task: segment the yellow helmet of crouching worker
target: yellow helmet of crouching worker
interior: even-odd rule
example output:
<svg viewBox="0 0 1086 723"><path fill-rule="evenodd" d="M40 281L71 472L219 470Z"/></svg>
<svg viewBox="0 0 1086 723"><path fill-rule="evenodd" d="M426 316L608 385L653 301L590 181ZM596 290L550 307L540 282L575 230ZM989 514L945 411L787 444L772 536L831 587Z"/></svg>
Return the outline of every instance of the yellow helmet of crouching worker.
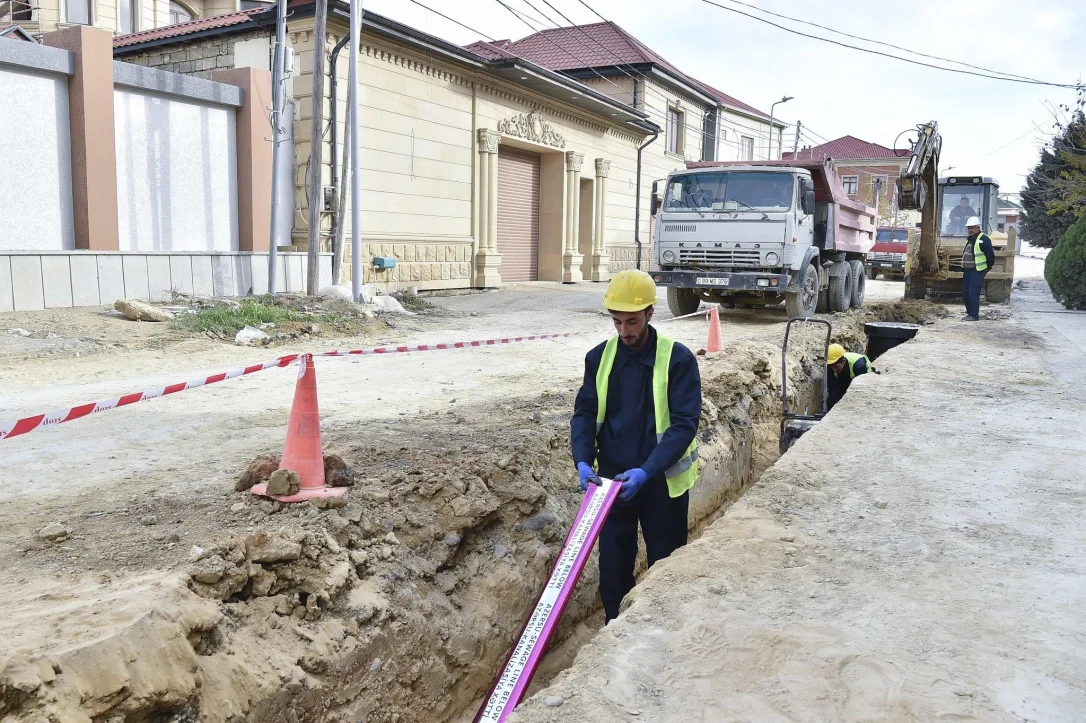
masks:
<svg viewBox="0 0 1086 723"><path fill-rule="evenodd" d="M656 284L648 273L638 270L622 270L612 277L605 294L603 304L604 308L610 311L633 312L641 311L655 304L656 300Z"/></svg>
<svg viewBox="0 0 1086 723"><path fill-rule="evenodd" d="M827 364L833 365L845 355L845 350L843 346L835 343L830 345L828 348L827 357Z"/></svg>

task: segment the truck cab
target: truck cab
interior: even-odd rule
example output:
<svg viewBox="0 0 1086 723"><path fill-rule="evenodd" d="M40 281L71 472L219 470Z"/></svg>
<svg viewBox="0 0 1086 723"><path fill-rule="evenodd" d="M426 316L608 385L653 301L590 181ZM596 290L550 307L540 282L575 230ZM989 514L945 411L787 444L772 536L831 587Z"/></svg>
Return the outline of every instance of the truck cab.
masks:
<svg viewBox="0 0 1086 723"><path fill-rule="evenodd" d="M820 304L842 311L862 301L862 286L866 273L861 260L874 242L873 213L865 206L848 199L830 162L766 162L695 162L654 184L650 210L655 220L654 280L668 289L669 308L676 315L695 312L702 300L733 306L772 306L785 302L790 316L811 316Z"/></svg>

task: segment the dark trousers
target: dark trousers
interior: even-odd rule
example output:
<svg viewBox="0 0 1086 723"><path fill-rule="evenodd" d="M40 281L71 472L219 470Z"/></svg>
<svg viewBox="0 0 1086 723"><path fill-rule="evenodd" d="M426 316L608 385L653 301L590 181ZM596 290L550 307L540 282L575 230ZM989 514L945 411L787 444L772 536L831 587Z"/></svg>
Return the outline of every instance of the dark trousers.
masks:
<svg viewBox="0 0 1086 723"><path fill-rule="evenodd" d="M980 302L980 297L984 278L988 269L979 272L973 269L967 269L963 271L962 289L963 299L967 315L979 318Z"/></svg>
<svg viewBox="0 0 1086 723"><path fill-rule="evenodd" d="M638 551L638 522L645 540L649 567L687 543L689 491L677 498L669 497L666 479L650 479L630 502L616 501L605 522L599 537L600 593L607 622L617 617L622 599L635 586L634 567Z"/></svg>

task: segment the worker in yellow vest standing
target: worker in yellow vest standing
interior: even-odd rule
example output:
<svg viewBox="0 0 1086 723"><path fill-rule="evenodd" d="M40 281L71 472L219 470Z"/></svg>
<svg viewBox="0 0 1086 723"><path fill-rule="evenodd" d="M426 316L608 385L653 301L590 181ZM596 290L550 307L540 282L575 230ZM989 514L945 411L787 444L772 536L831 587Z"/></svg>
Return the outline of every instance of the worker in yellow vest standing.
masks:
<svg viewBox="0 0 1086 723"><path fill-rule="evenodd" d="M871 361L867 356L846 351L841 344L832 344L828 347L827 360L827 411L833 408L838 401L843 397L855 377L871 371Z"/></svg>
<svg viewBox="0 0 1086 723"><path fill-rule="evenodd" d="M657 288L648 273L630 269L614 275L604 296L604 307L610 312L617 335L591 350L586 356L584 382L576 398L571 427L571 446L583 491L597 475L621 481L621 492L602 529L599 540L600 592L607 622L617 617L622 599L634 586L634 566L638 550L638 524L645 540L649 566L687 543L689 492L697 480L697 432L701 411L701 382L697 359L686 346L663 337L651 325Z"/></svg>
<svg viewBox="0 0 1086 723"><path fill-rule="evenodd" d="M972 215L967 221L968 236L962 259L963 276L962 285L963 300L966 310L965 321L979 321L980 296L984 278L988 270L993 266L995 259L994 251L991 240L982 230L980 218Z"/></svg>

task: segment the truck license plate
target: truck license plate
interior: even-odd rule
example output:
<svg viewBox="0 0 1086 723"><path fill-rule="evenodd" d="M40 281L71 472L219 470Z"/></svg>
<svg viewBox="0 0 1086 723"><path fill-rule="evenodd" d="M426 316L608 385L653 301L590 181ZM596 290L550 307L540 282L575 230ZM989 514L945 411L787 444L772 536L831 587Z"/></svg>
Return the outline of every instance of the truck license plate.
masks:
<svg viewBox="0 0 1086 723"><path fill-rule="evenodd" d="M698 285L713 286L730 286L730 278L725 277L723 278L700 277L695 279Z"/></svg>

